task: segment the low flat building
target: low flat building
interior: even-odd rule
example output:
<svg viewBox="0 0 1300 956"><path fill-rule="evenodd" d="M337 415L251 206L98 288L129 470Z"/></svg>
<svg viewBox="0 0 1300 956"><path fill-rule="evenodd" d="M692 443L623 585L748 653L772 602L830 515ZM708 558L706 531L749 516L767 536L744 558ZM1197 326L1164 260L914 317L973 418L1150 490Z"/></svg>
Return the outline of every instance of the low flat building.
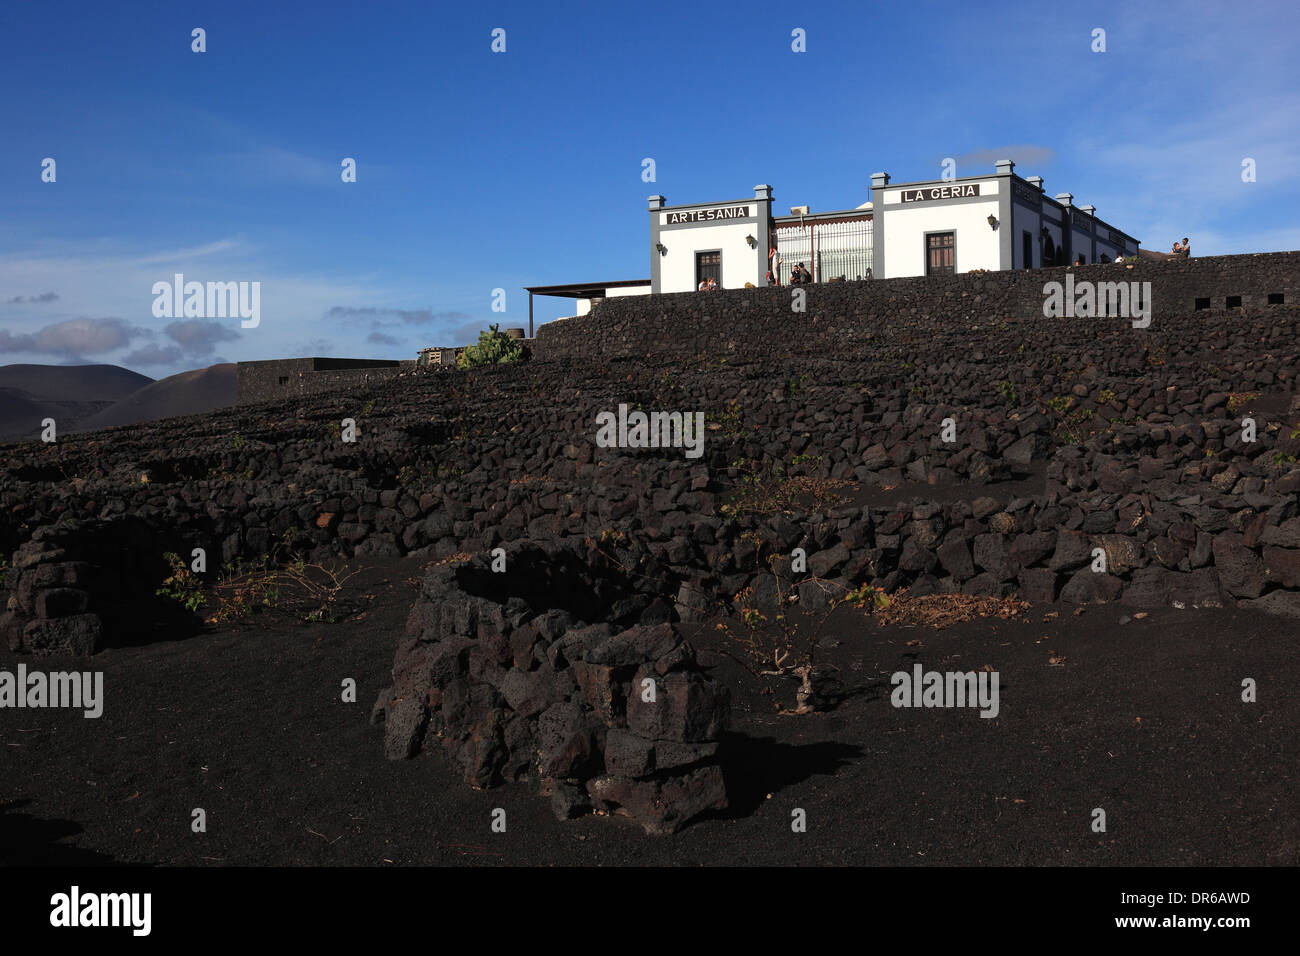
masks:
<svg viewBox="0 0 1300 956"><path fill-rule="evenodd" d="M367 384L398 374L402 369L416 366L415 360L394 360L305 357L300 358L243 362L237 364L237 404L245 404L319 393L356 385Z"/></svg>

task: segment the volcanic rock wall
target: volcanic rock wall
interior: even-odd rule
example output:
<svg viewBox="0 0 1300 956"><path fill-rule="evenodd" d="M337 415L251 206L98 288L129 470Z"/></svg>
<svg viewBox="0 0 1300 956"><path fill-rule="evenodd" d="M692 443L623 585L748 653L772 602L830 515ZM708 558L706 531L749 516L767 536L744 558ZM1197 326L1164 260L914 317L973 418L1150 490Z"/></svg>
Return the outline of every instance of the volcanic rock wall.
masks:
<svg viewBox="0 0 1300 956"><path fill-rule="evenodd" d="M1240 308L1251 310L1269 304L1270 295L1293 305L1300 301L1300 252L1288 252L1114 264L819 284L799 288L806 293L806 312L792 312L790 287L618 297L604 300L586 318L548 323L538 329L535 350L539 358L579 358L737 356L779 358L786 355L835 354L861 346L875 323L883 318L903 328L917 322L922 328L932 320L1028 319L1043 316L1045 283L1064 282L1068 272L1081 282L1150 282L1156 318L1195 312L1226 310L1229 296L1238 297Z"/></svg>
<svg viewBox="0 0 1300 956"><path fill-rule="evenodd" d="M0 613L0 638L12 650L41 654L52 653L92 654L110 640L146 640L160 630L171 629L171 637L191 623L175 603L160 599L155 590L169 569L164 557L170 543L183 540L128 514L111 519L68 520L41 526L14 554L8 582L9 593L4 613Z"/></svg>
<svg viewBox="0 0 1300 956"><path fill-rule="evenodd" d="M647 554L610 544L607 556L593 542L567 541L521 542L500 554L497 570L483 555L467 563L435 566L428 571L395 658L393 686L380 692L373 718L385 725L385 752L390 759L409 757L437 742L461 767L467 782L479 788L539 776L561 820L595 809L623 812L652 833L673 832L704 810L726 808L726 790L718 761L719 739L728 717L728 692L698 668L693 652L668 621L672 611L660 596L671 576Z"/></svg>

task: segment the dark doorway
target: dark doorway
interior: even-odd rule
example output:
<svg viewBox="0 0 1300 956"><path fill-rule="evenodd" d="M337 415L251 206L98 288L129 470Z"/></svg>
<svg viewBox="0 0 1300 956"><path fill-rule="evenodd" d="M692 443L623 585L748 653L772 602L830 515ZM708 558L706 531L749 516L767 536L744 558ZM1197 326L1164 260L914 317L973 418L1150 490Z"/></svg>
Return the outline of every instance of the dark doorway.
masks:
<svg viewBox="0 0 1300 956"><path fill-rule="evenodd" d="M714 252L700 252L696 254L696 287L699 288L701 283L711 277L720 289L721 285L721 255L719 250Z"/></svg>
<svg viewBox="0 0 1300 956"><path fill-rule="evenodd" d="M955 234L951 232L930 234L926 235L927 255L927 275L955 275Z"/></svg>
<svg viewBox="0 0 1300 956"><path fill-rule="evenodd" d="M1033 246L1031 233L1027 231L1022 231L1022 267L1028 269L1033 268Z"/></svg>

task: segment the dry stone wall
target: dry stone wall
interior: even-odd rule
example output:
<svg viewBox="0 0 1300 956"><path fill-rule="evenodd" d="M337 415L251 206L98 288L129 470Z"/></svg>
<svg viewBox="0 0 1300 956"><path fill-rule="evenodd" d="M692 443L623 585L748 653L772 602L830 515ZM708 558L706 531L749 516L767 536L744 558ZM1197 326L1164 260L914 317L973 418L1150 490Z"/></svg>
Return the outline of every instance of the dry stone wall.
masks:
<svg viewBox="0 0 1300 956"><path fill-rule="evenodd" d="M1045 283L1064 283L1068 274L1078 282L1149 282L1156 320L1203 310L1223 313L1234 296L1243 310L1259 310L1280 296L1283 304L1300 304L1300 251L1073 267L818 284L799 288L806 293L806 312L792 312L790 287L618 297L604 300L587 317L544 324L538 330L534 351L544 359L598 359L654 357L741 356L778 359L788 355L836 355L871 348L871 330L882 321L905 329L914 323L923 329L932 321L962 322L1043 317Z"/></svg>
<svg viewBox="0 0 1300 956"><path fill-rule="evenodd" d="M672 833L703 812L728 806L718 754L729 711L729 693L697 666L694 653L669 621L672 609L659 597L671 575L645 552L611 546L608 558L588 540L521 541L502 554L496 571L486 558L430 568L408 621L406 638L394 658L393 685L379 694L373 720L384 724L386 755L399 760L439 745L460 766L467 782L481 788L532 777L540 780L561 820L595 809L625 813L651 833Z"/></svg>

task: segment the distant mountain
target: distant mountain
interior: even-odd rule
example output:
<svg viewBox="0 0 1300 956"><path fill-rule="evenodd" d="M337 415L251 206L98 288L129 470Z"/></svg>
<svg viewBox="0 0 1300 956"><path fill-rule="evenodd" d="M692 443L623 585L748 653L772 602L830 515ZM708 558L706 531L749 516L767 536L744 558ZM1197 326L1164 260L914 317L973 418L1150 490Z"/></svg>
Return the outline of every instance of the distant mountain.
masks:
<svg viewBox="0 0 1300 956"><path fill-rule="evenodd" d="M106 401L90 402L53 402L43 401L30 393L17 388L0 388L0 440L11 440L22 437L31 438L39 437L42 430L42 422L47 418L54 419L58 433L65 433L73 429L76 423L114 404Z"/></svg>
<svg viewBox="0 0 1300 956"><path fill-rule="evenodd" d="M65 434L75 429L81 421L100 412L152 382L151 378L115 365L58 366L30 364L0 365L0 440L39 436L42 429L41 422L48 417L54 419L58 433Z"/></svg>
<svg viewBox="0 0 1300 956"><path fill-rule="evenodd" d="M236 363L226 363L180 373L147 384L99 412L80 421L76 426L75 431L86 431L186 415L205 413L236 404Z"/></svg>
<svg viewBox="0 0 1300 956"><path fill-rule="evenodd" d="M158 380L115 365L63 366L35 365L9 365L0 367L0 441L39 437L42 419L54 418L59 435L205 412L236 404L236 363L228 363L187 371Z"/></svg>
<svg viewBox="0 0 1300 956"><path fill-rule="evenodd" d="M117 401L153 382L152 378L119 366L105 364L77 366L61 366L30 364L0 365L0 389L18 389L43 402Z"/></svg>

